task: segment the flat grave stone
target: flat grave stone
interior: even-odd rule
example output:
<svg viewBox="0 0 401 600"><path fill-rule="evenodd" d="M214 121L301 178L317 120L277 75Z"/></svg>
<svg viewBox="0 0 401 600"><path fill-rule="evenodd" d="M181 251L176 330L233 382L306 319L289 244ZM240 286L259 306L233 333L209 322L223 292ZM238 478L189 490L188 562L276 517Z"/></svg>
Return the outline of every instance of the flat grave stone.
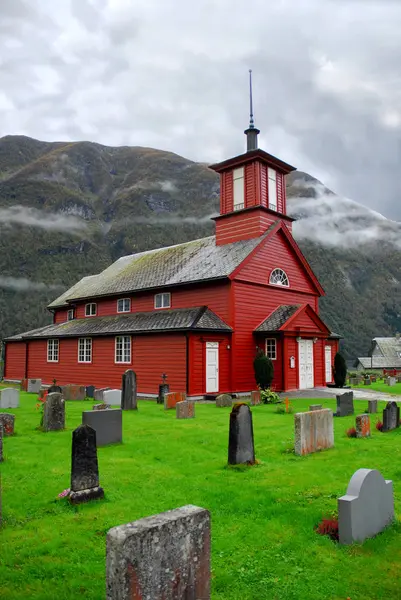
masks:
<svg viewBox="0 0 401 600"><path fill-rule="evenodd" d="M348 416L354 414L353 395L353 391L347 392L340 395L336 395L337 406L337 410L334 416L341 417Z"/></svg>
<svg viewBox="0 0 401 600"><path fill-rule="evenodd" d="M374 414L378 412L378 401L376 400L368 400L368 405L367 412L370 414Z"/></svg>
<svg viewBox="0 0 401 600"><path fill-rule="evenodd" d="M183 507L113 528L108 531L106 541L106 600L210 600L210 549L211 545L210 524L210 515L208 511L199 507L188 505Z"/></svg>
<svg viewBox="0 0 401 600"><path fill-rule="evenodd" d="M372 436L371 435L370 416L367 414L361 414L363 415L358 415L356 418L356 432L357 438L368 437Z"/></svg>
<svg viewBox="0 0 401 600"><path fill-rule="evenodd" d="M27 382L27 390L25 390L29 393L39 394L42 384L42 380L40 379L28 379Z"/></svg>
<svg viewBox="0 0 401 600"><path fill-rule="evenodd" d="M78 400L85 400L86 394L86 390L85 386L82 386L73 384L69 384L62 387L62 393L64 400L72 401L73 400L77 401Z"/></svg>
<svg viewBox="0 0 401 600"><path fill-rule="evenodd" d="M53 392L48 395L43 408L43 423L42 428L44 432L61 430L65 429L65 403L61 393Z"/></svg>
<svg viewBox="0 0 401 600"><path fill-rule="evenodd" d="M96 431L96 443L98 447L122 442L122 409L109 409L107 410L84 411L82 414L82 424L90 427Z"/></svg>
<svg viewBox="0 0 401 600"><path fill-rule="evenodd" d="M104 497L104 491L99 485L99 477L97 453L96 438L96 431L87 425L81 425L72 433L72 456L71 479L69 500L73 504L79 504L94 499L99 499Z"/></svg>
<svg viewBox="0 0 401 600"><path fill-rule="evenodd" d="M104 403L100 403L92 406L92 410L104 410L111 409L111 405Z"/></svg>
<svg viewBox="0 0 401 600"><path fill-rule="evenodd" d="M169 392L165 394L164 399L164 409L166 410L173 409L177 406L175 405L179 402L182 402L186 400L186 393L184 392Z"/></svg>
<svg viewBox="0 0 401 600"><path fill-rule="evenodd" d="M95 389L94 394L94 400L98 401L99 402L103 402L103 396L104 392L110 390L110 388L106 388L108 387L104 388Z"/></svg>
<svg viewBox="0 0 401 600"><path fill-rule="evenodd" d="M389 401L383 411L383 426L382 431L387 432L394 429L399 428L400 424L400 408L398 404L394 401Z"/></svg>
<svg viewBox="0 0 401 600"><path fill-rule="evenodd" d="M177 403L176 406L176 418L179 419L184 419L195 418L195 403L192 401L185 400L187 401L182 401Z"/></svg>
<svg viewBox="0 0 401 600"><path fill-rule="evenodd" d="M216 407L229 407L231 408L233 404L233 400L231 395L229 394L221 394L216 397Z"/></svg>
<svg viewBox="0 0 401 600"><path fill-rule="evenodd" d="M251 406L261 405L261 395L260 390L253 390L255 391L251 391L251 400L250 402Z"/></svg>
<svg viewBox="0 0 401 600"><path fill-rule="evenodd" d="M368 538L373 537L385 529L394 519L394 508L393 485L391 480L385 480L378 470L360 469L355 472L350 481L345 495L338 499L339 543L347 545L356 542L361 543Z"/></svg>
<svg viewBox="0 0 401 600"><path fill-rule="evenodd" d="M112 406L121 406L121 402L122 398L121 390L115 389L111 389L109 390L105 390L103 393L103 402Z"/></svg>
<svg viewBox="0 0 401 600"><path fill-rule="evenodd" d="M312 453L334 447L333 412L329 409L319 410L295 414L295 454L303 456Z"/></svg>
<svg viewBox="0 0 401 600"><path fill-rule="evenodd" d="M20 395L19 389L11 388L6 388L0 391L0 409L5 409L9 408L13 409L19 407Z"/></svg>
<svg viewBox="0 0 401 600"><path fill-rule="evenodd" d="M3 435L6 436L10 436L14 435L15 429L15 415L14 415L7 413L0 413L0 424L2 424L3 428Z"/></svg>
<svg viewBox="0 0 401 600"><path fill-rule="evenodd" d="M122 376L122 391L121 406L123 410L138 410L137 401L137 380L136 373L132 369L128 369Z"/></svg>
<svg viewBox="0 0 401 600"><path fill-rule="evenodd" d="M255 457L253 427L252 414L249 405L238 403L234 405L230 415L229 435L228 458L228 464L232 465L241 464L247 464L251 465L255 464Z"/></svg>
<svg viewBox="0 0 401 600"><path fill-rule="evenodd" d="M91 385L87 386L86 387L86 397L90 398L94 398L95 386Z"/></svg>
<svg viewBox="0 0 401 600"><path fill-rule="evenodd" d="M309 412L320 410L324 409L323 408L323 405L319 404L309 405Z"/></svg>

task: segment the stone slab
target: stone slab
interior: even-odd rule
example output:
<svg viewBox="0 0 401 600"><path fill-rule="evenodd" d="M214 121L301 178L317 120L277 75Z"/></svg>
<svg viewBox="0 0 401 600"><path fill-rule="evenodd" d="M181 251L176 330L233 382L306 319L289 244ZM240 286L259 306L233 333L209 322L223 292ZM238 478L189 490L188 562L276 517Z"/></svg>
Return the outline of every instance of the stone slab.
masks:
<svg viewBox="0 0 401 600"><path fill-rule="evenodd" d="M356 418L356 430L357 438L367 437L371 437L371 433L370 418L368 414L361 414L363 415L358 415Z"/></svg>
<svg viewBox="0 0 401 600"><path fill-rule="evenodd" d="M122 376L122 393L121 406L123 410L138 410L137 401L137 380L136 373L132 369L128 369Z"/></svg>
<svg viewBox="0 0 401 600"><path fill-rule="evenodd" d="M228 458L228 464L234 465L239 464L246 464L253 465L255 462L254 440L252 415L249 405L238 403L234 405L230 415L229 435Z"/></svg>
<svg viewBox="0 0 401 600"><path fill-rule="evenodd" d="M77 401L78 400L85 400L86 394L86 390L85 386L82 386L73 384L69 384L62 387L62 393L64 400L72 401L73 400Z"/></svg>
<svg viewBox="0 0 401 600"><path fill-rule="evenodd" d="M320 410L324 409L322 408L324 407L320 404L316 404L314 405L310 405L309 408L309 412Z"/></svg>
<svg viewBox="0 0 401 600"><path fill-rule="evenodd" d="M334 447L333 412L329 409L323 409L318 411L313 411L295 414L295 454L300 455L305 455Z"/></svg>
<svg viewBox="0 0 401 600"><path fill-rule="evenodd" d="M11 388L6 388L0 391L0 409L5 409L9 408L13 409L19 407L20 395L19 389Z"/></svg>
<svg viewBox="0 0 401 600"><path fill-rule="evenodd" d="M184 419L195 418L195 403L192 401L185 400L187 401L182 401L177 403L176 406L176 418L179 419Z"/></svg>
<svg viewBox="0 0 401 600"><path fill-rule="evenodd" d="M256 391L251 391L251 400L250 402L251 406L261 405L261 397L260 390L254 390Z"/></svg>
<svg viewBox="0 0 401 600"><path fill-rule="evenodd" d="M43 409L43 423L42 428L44 432L61 430L65 429L65 402L61 394L55 392L48 394Z"/></svg>
<svg viewBox="0 0 401 600"><path fill-rule="evenodd" d="M107 534L106 545L106 600L210 600L210 515L207 510L191 505L183 507L110 529Z"/></svg>
<svg viewBox="0 0 401 600"><path fill-rule="evenodd" d="M383 426L382 431L387 432L400 427L400 408L398 404L394 401L389 401L383 411Z"/></svg>
<svg viewBox="0 0 401 600"><path fill-rule="evenodd" d="M92 428L86 425L81 425L72 433L72 444L71 479L69 500L73 504L79 504L94 499L99 499L104 497L104 491L99 485L99 478L96 437L96 431Z"/></svg>
<svg viewBox="0 0 401 600"><path fill-rule="evenodd" d="M89 398L93 399L94 398L95 386L91 385L87 385L89 386L86 386L86 397Z"/></svg>
<svg viewBox="0 0 401 600"><path fill-rule="evenodd" d="M122 409L109 409L107 410L84 411L82 414L82 421L83 425L87 425L96 431L96 443L98 447L122 442Z"/></svg>
<svg viewBox="0 0 401 600"><path fill-rule="evenodd" d="M184 392L169 392L165 394L164 399L164 409L166 410L173 409L175 408L177 403L180 402L186 401L186 393Z"/></svg>
<svg viewBox="0 0 401 600"><path fill-rule="evenodd" d="M3 435L6 436L10 436L14 435L15 429L15 415L14 415L7 413L0 413L0 424L2 424L3 428Z"/></svg>
<svg viewBox="0 0 401 600"><path fill-rule="evenodd" d="M40 379L28 379L27 382L27 387L26 392L31 393L39 394L42 384L42 380Z"/></svg>
<svg viewBox="0 0 401 600"><path fill-rule="evenodd" d="M386 528L394 519L394 508L393 485L391 480L385 480L378 470L360 469L355 472L350 481L345 495L338 499L339 544L351 544L355 542L362 543L365 539L375 536Z"/></svg>
<svg viewBox="0 0 401 600"><path fill-rule="evenodd" d="M94 400L96 400L98 402L103 402L103 395L105 391L110 390L110 388L99 388L94 390Z"/></svg>
<svg viewBox="0 0 401 600"><path fill-rule="evenodd" d="M368 405L367 412L370 414L374 414L378 412L378 401L376 400L368 400Z"/></svg>
<svg viewBox="0 0 401 600"><path fill-rule="evenodd" d="M336 395L337 407L335 416L340 417L349 416L354 414L353 395L352 391L340 395Z"/></svg>
<svg viewBox="0 0 401 600"><path fill-rule="evenodd" d="M394 377L388 377L386 381L387 385L391 386L395 386L396 384L396 378Z"/></svg>
<svg viewBox="0 0 401 600"><path fill-rule="evenodd" d="M229 394L221 394L216 397L216 407L229 407L231 408L233 404L233 400L231 395Z"/></svg>
<svg viewBox="0 0 401 600"><path fill-rule="evenodd" d="M92 406L92 410L104 410L111 409L111 406L108 404L104 403L100 403Z"/></svg>
<svg viewBox="0 0 401 600"><path fill-rule="evenodd" d="M109 390L105 390L103 393L103 402L112 406L120 406L121 408L122 395L121 390L115 389L111 389Z"/></svg>

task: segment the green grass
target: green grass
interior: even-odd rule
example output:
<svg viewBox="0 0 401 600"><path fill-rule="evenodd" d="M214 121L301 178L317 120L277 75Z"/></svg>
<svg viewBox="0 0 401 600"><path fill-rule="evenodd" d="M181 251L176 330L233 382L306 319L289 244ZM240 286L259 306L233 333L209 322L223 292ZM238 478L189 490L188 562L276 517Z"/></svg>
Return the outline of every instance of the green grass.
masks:
<svg viewBox="0 0 401 600"><path fill-rule="evenodd" d="M397 395L401 395L401 383L397 383L393 386L390 386L385 383L381 381L382 382L371 383L371 385L365 386L363 383L359 385L354 385L350 387L357 389L373 390L390 394Z"/></svg>
<svg viewBox="0 0 401 600"><path fill-rule="evenodd" d="M212 405L197 405L195 420L175 420L175 411L166 412L153 402L140 401L138 413L124 413L124 444L99 448L100 483L105 489L106 499L72 508L66 500L56 500L57 494L69 486L70 471L71 431L80 424L82 410L91 405L87 402L67 402L67 431L46 433L35 430L39 420L35 396L22 393L20 408L13 411L16 415L16 436L5 439L5 462L1 465L3 488L3 527L0 532L0 597L8 600L37 599L74 599L99 600L105 597L105 539L108 528L187 504L193 504L210 509L212 521L212 600L253 600L270 599L297 600L398 598L401 582L401 527L397 524L362 545L342 547L315 533L314 528L321 518L336 510L336 499L345 493L349 479L357 468L375 468L394 483L396 513L400 510L401 486L401 430L383 435L373 427L380 415L372 415L372 439L348 439L344 432L355 423L353 417L335 419L335 449L299 458L292 453L294 415L276 415L274 406L252 407L256 450L260 465L243 469L226 468L229 409L218 409ZM306 410L311 400L295 400L295 410ZM356 414L363 412L367 401L355 401ZM335 408L335 401L322 400L324 407Z"/></svg>

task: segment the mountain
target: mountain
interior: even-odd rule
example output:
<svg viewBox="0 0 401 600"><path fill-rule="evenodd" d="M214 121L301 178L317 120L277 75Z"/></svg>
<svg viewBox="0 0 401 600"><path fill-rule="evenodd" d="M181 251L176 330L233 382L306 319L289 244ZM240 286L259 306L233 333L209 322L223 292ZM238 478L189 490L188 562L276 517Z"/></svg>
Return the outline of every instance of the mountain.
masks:
<svg viewBox="0 0 401 600"><path fill-rule="evenodd" d="M87 142L65 143L47 143L20 136L7 136L0 139L0 337L46 324L52 319L45 307L47 303L80 278L100 271L121 255L186 241L212 234L215 226L209 218L219 210L219 177L205 165L193 162L175 154L149 148L109 147ZM390 335L401 328L401 226L354 202L337 196L312 177L304 173L296 172L288 176L287 187L289 213L299 219L294 225L294 235L326 291L326 295L321 301L321 315L333 330L345 336L343 348L347 359L366 354L372 337Z"/></svg>

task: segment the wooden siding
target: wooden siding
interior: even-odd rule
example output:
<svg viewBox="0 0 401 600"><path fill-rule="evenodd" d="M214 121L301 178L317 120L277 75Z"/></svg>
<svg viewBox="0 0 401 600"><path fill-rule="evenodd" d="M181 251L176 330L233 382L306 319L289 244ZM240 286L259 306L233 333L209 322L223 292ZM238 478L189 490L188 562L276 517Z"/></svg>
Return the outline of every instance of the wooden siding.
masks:
<svg viewBox="0 0 401 600"><path fill-rule="evenodd" d="M323 333L320 328L312 317L307 311L305 311L298 314L292 321L288 323L288 327L283 326L285 330L291 331L295 331L301 329L303 335L314 334L321 334Z"/></svg>
<svg viewBox="0 0 401 600"><path fill-rule="evenodd" d="M266 349L266 339L276 339L276 359L272 361L274 369L274 376L272 384L272 389L280 391L284 389L283 382L283 369L284 351L283 340L281 337L274 335L258 335L253 339L257 340L255 346L255 350L254 357L256 352L256 344L264 353ZM254 387L251 389L256 389L256 382L253 376ZM253 366L253 358L252 360L252 368ZM252 373L254 372L252 369Z"/></svg>
<svg viewBox="0 0 401 600"><path fill-rule="evenodd" d="M298 388L298 343L294 337L286 337L287 357L288 361L286 366L286 370L285 379L286 385L285 390L294 390ZM291 356L295 356L295 368L290 368L289 361Z"/></svg>
<svg viewBox="0 0 401 600"><path fill-rule="evenodd" d="M284 213L283 206L283 175L280 173L276 171L277 196L277 211L281 213Z"/></svg>
<svg viewBox="0 0 401 600"><path fill-rule="evenodd" d="M25 342L6 342L6 349L4 378L11 380L22 380L25 376L26 345Z"/></svg>
<svg viewBox="0 0 401 600"><path fill-rule="evenodd" d="M54 323L62 323L67 321L67 310L65 309L58 309L60 310L55 310L54 315Z"/></svg>
<svg viewBox="0 0 401 600"><path fill-rule="evenodd" d="M314 366L314 386L326 386L325 377L325 340L319 339L313 344Z"/></svg>
<svg viewBox="0 0 401 600"><path fill-rule="evenodd" d="M219 342L219 393L232 392L230 367L231 361L231 349L227 349L231 344L231 336L226 334L218 336L208 335L201 336L191 334L189 340L189 395L195 396L204 395L206 392L206 342Z"/></svg>
<svg viewBox="0 0 401 600"><path fill-rule="evenodd" d="M167 382L170 386L170 391L187 391L186 372L186 337L182 334L168 334L161 335L137 336L133 338L133 363L132 367L137 374L138 390L141 393L158 393L158 388L162 381L162 375L164 372L167 376Z"/></svg>
<svg viewBox="0 0 401 600"><path fill-rule="evenodd" d="M246 164L244 171L245 175L245 208L249 207L254 206L259 202L257 202L256 169L256 162Z"/></svg>
<svg viewBox="0 0 401 600"><path fill-rule="evenodd" d="M216 244L221 245L242 240L258 237L264 233L272 223L277 220L277 216L268 213L261 209L253 209L255 210L243 212L241 211L232 214L222 219L216 218Z"/></svg>
<svg viewBox="0 0 401 600"><path fill-rule="evenodd" d="M232 170L221 173L220 178L220 213L225 214L233 211L233 171Z"/></svg>

